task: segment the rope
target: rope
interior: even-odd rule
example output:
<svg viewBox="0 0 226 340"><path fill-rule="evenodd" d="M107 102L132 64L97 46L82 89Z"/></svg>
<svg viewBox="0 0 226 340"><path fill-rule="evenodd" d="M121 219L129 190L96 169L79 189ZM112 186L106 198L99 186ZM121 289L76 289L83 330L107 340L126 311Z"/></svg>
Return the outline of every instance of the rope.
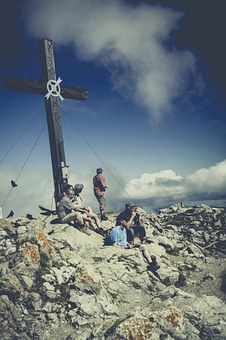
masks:
<svg viewBox="0 0 226 340"><path fill-rule="evenodd" d="M67 118L73 126L75 129L83 139L85 142L97 157L104 166L114 179L116 182L121 188L130 200L132 200L132 199L128 193L124 188L120 182L119 181L106 164L100 156L91 145L87 139L82 133L80 130L71 119L63 109L61 108L63 112Z"/></svg>
<svg viewBox="0 0 226 340"><path fill-rule="evenodd" d="M41 135L43 132L46 125L46 122L45 122L37 138L28 155L20 171L15 180L15 182L17 182L20 176L28 161L35 147L38 142L39 138L40 140ZM3 202L2 207L3 207L7 200L10 195L13 188L12 186L4 201Z"/></svg>
<svg viewBox="0 0 226 340"><path fill-rule="evenodd" d="M0 165L12 150L24 134L30 126L32 124L33 120L31 120L34 117L39 114L39 111L40 113L44 106L43 104L38 110L33 113L33 115L29 118L30 122L24 129L21 134L20 134L16 140L8 150L5 154L0 161ZM22 125L21 123L21 126L24 125L27 120L26 119ZM17 131L19 128L18 126Z"/></svg>

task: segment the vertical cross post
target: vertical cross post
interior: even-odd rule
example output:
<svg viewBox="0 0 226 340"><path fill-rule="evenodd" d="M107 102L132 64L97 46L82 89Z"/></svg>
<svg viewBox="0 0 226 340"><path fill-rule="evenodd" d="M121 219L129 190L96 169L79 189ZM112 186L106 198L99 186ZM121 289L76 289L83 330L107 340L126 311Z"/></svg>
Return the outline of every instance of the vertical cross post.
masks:
<svg viewBox="0 0 226 340"><path fill-rule="evenodd" d="M54 96L50 95L50 97L45 99L46 112L48 127L51 156L53 176L55 193L54 195L56 204L61 193L64 185L68 183L68 179L64 174L62 170L66 167L66 163L64 147L60 116L59 103L59 98ZM47 82L50 80L56 80L55 62L54 61L53 45L51 40L43 39L40 42L41 56L42 76L43 80Z"/></svg>

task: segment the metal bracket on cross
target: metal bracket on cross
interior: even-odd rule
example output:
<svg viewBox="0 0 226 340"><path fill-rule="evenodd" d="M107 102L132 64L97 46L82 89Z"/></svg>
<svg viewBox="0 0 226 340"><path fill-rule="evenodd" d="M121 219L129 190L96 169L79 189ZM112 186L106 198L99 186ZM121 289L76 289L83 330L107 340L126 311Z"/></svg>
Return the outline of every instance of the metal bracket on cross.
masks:
<svg viewBox="0 0 226 340"><path fill-rule="evenodd" d="M60 85L59 85L62 81L63 80L59 77L57 81L55 80L49 80L47 83L47 89L48 93L45 96L48 100L51 95L54 97L59 97L62 102L64 101L64 98L61 96L60 91L61 93Z"/></svg>

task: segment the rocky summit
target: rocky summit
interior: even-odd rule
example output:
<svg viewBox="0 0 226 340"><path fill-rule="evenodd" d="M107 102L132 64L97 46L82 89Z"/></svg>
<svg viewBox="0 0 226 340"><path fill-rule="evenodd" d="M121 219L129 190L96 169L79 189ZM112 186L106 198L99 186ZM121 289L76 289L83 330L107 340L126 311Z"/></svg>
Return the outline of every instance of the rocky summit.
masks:
<svg viewBox="0 0 226 340"><path fill-rule="evenodd" d="M105 245L105 237L92 231L90 236L82 233L69 224L59 224L55 215L34 218L0 219L0 327L1 339L38 339L42 340L61 339L74 339L78 340L95 339L123 339L127 340L158 339L221 340L226 338L226 223L226 211L221 208L211 208L205 205L187 207L179 204L161 210L157 213L150 213L138 208L147 231L148 239L147 247L151 255L155 255L159 268L155 271L151 271L143 259L139 257L134 249L124 249ZM107 213L108 220L101 223L106 232L115 224L116 213Z"/></svg>

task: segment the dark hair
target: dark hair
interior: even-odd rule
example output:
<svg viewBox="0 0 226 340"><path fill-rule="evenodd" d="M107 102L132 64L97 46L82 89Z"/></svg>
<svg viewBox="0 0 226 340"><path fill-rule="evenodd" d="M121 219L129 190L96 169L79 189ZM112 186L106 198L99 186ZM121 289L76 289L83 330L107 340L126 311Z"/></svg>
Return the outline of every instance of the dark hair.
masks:
<svg viewBox="0 0 226 340"><path fill-rule="evenodd" d="M132 202L131 201L125 204L126 208L126 209L135 208L136 208L136 205Z"/></svg>
<svg viewBox="0 0 226 340"><path fill-rule="evenodd" d="M82 190L84 188L83 184L79 183L77 183L76 185L75 183L74 190Z"/></svg>
<svg viewBox="0 0 226 340"><path fill-rule="evenodd" d="M67 192L69 189L73 189L73 185L67 184L64 188L63 192Z"/></svg>

